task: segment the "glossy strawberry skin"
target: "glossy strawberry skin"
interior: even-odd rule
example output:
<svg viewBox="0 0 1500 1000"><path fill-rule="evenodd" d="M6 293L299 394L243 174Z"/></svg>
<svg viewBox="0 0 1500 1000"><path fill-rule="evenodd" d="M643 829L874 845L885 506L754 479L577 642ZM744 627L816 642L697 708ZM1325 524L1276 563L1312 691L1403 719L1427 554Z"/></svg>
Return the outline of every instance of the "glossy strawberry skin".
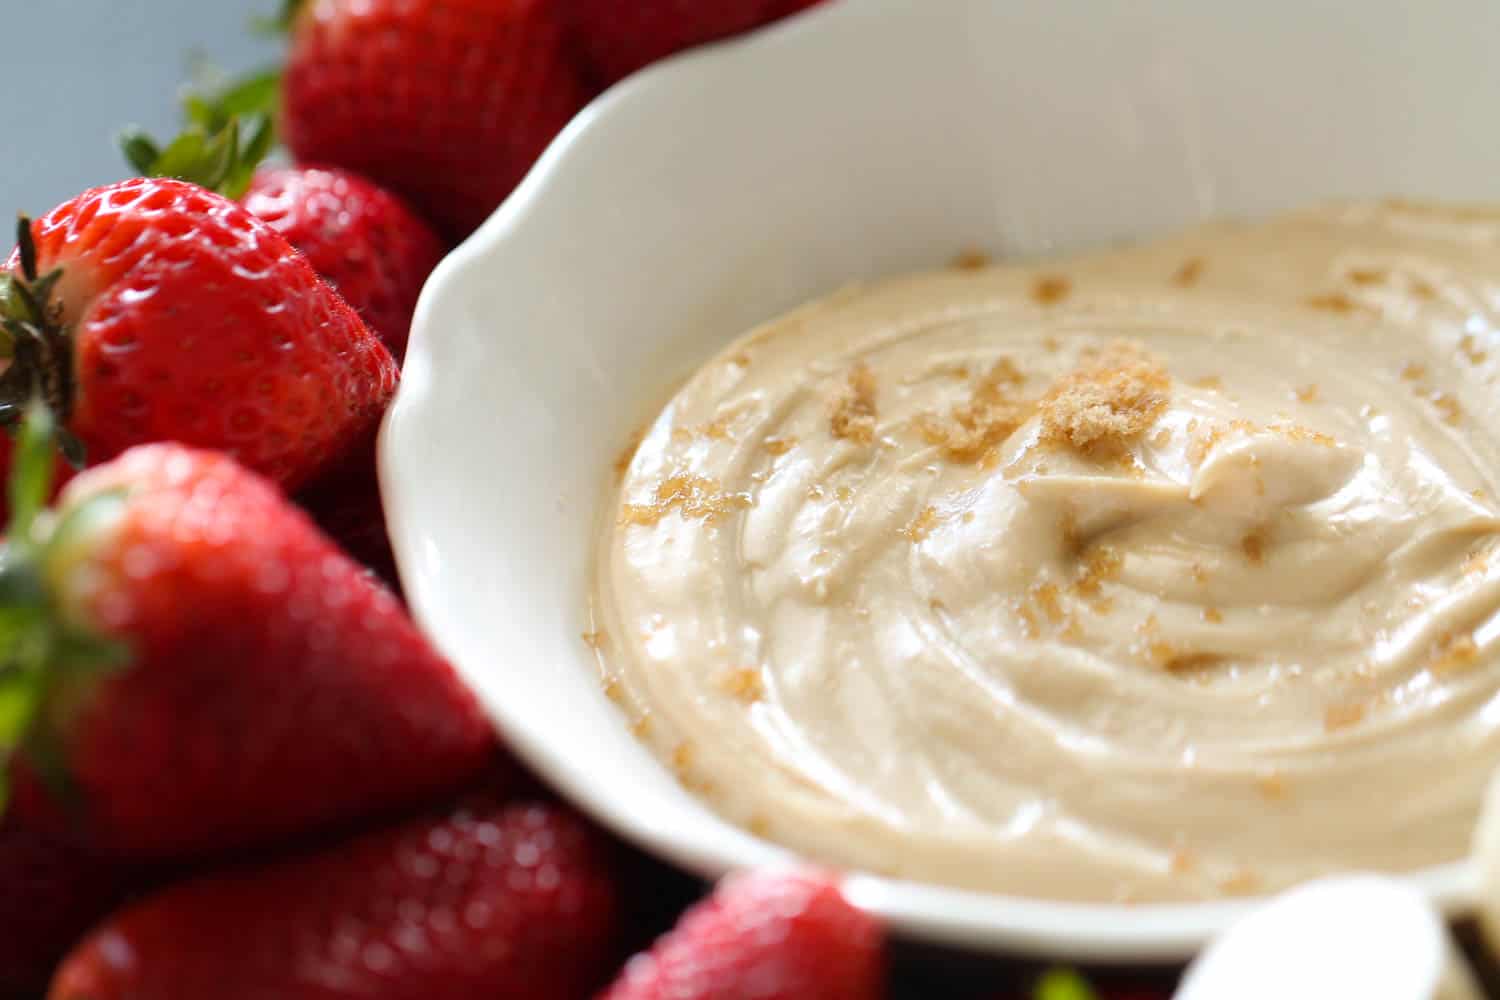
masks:
<svg viewBox="0 0 1500 1000"><path fill-rule="evenodd" d="M75 942L120 901L133 878L129 871L49 836L26 828L11 815L0 821L0 930L0 996L34 995L45 989L54 966Z"/></svg>
<svg viewBox="0 0 1500 1000"><path fill-rule="evenodd" d="M399 595L401 591L394 555L386 528L382 497L379 490L375 435L371 436L351 449L345 461L300 492L294 500L309 513L322 531L343 550Z"/></svg>
<svg viewBox="0 0 1500 1000"><path fill-rule="evenodd" d="M332 163L359 172L402 196L454 243L469 234L500 204L551 140L585 102L586 94L564 51L562 26L551 0L309 0L294 22L284 79L282 126L286 142L301 161Z"/></svg>
<svg viewBox="0 0 1500 1000"><path fill-rule="evenodd" d="M33 223L40 272L63 268L58 294L73 332L76 398L66 426L84 443L91 463L106 461L134 445L165 439L224 450L286 488L295 488L328 466L377 423L397 384L398 372L390 353L285 240L237 204L192 184L166 179L139 178L86 192ZM0 436L0 469L10 466L9 442ZM20 260L13 254L6 269L16 271Z"/></svg>
<svg viewBox="0 0 1500 1000"><path fill-rule="evenodd" d="M67 801L48 795L22 752L15 803L28 823L53 828L100 851L133 858L190 859L260 845L420 803L459 786L495 759L492 729L472 694L414 626L395 597L340 551L270 483L221 454L161 444L140 447L73 480L61 496L61 514L101 494L123 491L119 509L61 565L46 569L57 603L71 619L129 646L130 665L86 679L87 686L47 716L74 793Z"/></svg>
<svg viewBox="0 0 1500 1000"><path fill-rule="evenodd" d="M727 877L707 900L691 908L650 951L636 956L601 1000L805 1000L877 1000L885 995L884 935L876 920L846 902L834 882L816 871L762 871Z"/></svg>
<svg viewBox="0 0 1500 1000"><path fill-rule="evenodd" d="M399 361L404 355L411 322L422 286L445 252L437 234L400 198L355 173L327 166L264 167L256 173L241 203L298 249L323 278L332 284Z"/></svg>
<svg viewBox="0 0 1500 1000"><path fill-rule="evenodd" d="M816 4L820 0L648 0L621 4L618 0L561 0L567 10L570 34L589 75L599 86L607 86L654 62L685 49L736 35Z"/></svg>
<svg viewBox="0 0 1500 1000"><path fill-rule="evenodd" d="M48 996L54 1000L264 1000L580 1000L597 987L614 957L618 908L611 845L561 806L498 803L481 798L442 816L411 821L297 860L213 876L173 888L119 913L78 947L62 966Z"/></svg>

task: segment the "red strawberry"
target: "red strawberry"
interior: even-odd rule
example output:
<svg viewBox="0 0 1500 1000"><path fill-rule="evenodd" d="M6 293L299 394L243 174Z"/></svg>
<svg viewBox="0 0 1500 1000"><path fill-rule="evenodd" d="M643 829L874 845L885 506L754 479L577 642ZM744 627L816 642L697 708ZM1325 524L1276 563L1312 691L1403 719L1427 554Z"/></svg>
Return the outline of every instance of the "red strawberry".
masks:
<svg viewBox="0 0 1500 1000"><path fill-rule="evenodd" d="M50 1000L341 1000L578 1000L607 976L618 929L610 844L561 807L478 800L441 817L413 821L304 858L257 869L216 875L169 890L121 912L91 935L67 959L51 985Z"/></svg>
<svg viewBox="0 0 1500 1000"><path fill-rule="evenodd" d="M765 871L732 876L723 881L709 899L691 908L650 951L636 956L601 1000L838 1000L861 1000L884 997L883 933L876 920L845 902L835 882L818 873Z"/></svg>
<svg viewBox="0 0 1500 1000"><path fill-rule="evenodd" d="M82 935L120 901L127 882L124 870L55 839L24 828L11 816L0 822L0 958L0 996L35 994L44 989L55 964Z"/></svg>
<svg viewBox="0 0 1500 1000"><path fill-rule="evenodd" d="M617 0L561 0L568 9L570 32L591 76L604 87L655 61L687 48L736 35L813 5L820 0L650 0L622 3Z"/></svg>
<svg viewBox="0 0 1500 1000"><path fill-rule="evenodd" d="M340 551L270 483L223 455L172 444L145 445L75 478L63 492L55 518L37 518L41 433L26 426L13 479L14 520L0 558L0 593L9 598L10 627L0 634L0 698L31 707L28 726L0 729L5 746L18 743L16 805L27 822L67 830L98 850L136 857L179 858L275 842L292 835L424 801L462 784L493 759L493 733L476 700L405 615L396 599Z"/></svg>
<svg viewBox="0 0 1500 1000"><path fill-rule="evenodd" d="M586 101L582 85L565 57L562 25L550 0L304 0L290 16L291 43L284 76L282 127L287 144L301 161L331 163L357 171L402 195L455 242L473 230L498 206L556 134Z"/></svg>
<svg viewBox="0 0 1500 1000"><path fill-rule="evenodd" d="M224 450L287 488L295 488L323 469L376 424L397 383L397 365L379 341L283 238L238 205L192 184L162 179L137 179L86 192L23 230L21 244L0 276L0 314L8 318L0 340L14 358L0 381L0 422L13 421L31 395L40 391L93 462L107 460L135 444L167 439ZM9 442L0 436L0 469L9 464Z"/></svg>
<svg viewBox="0 0 1500 1000"><path fill-rule="evenodd" d="M402 200L357 174L335 168L299 166L262 168L255 176L241 203L301 251L315 270L337 289L399 361L404 354L412 317L422 286L443 255L443 247L436 234Z"/></svg>
<svg viewBox="0 0 1500 1000"><path fill-rule="evenodd" d="M387 533L377 474L375 440L373 436L351 450L346 461L296 496L296 502L311 515L320 528L346 552L399 594L400 585L391 544Z"/></svg>

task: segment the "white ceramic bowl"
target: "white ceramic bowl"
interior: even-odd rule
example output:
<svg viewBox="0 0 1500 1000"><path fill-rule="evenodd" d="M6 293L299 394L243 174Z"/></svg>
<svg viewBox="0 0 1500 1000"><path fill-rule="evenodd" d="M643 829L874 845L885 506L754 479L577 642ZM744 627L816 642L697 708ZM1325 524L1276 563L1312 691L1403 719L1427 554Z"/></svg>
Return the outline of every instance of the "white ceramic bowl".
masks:
<svg viewBox="0 0 1500 1000"><path fill-rule="evenodd" d="M581 806L631 840L705 874L782 857L780 850L721 822L683 791L631 736L602 691L583 641L595 520L616 453L676 380L748 326L849 280L935 264L970 246L1014 256L1084 246L1176 227L1210 215L1258 215L1332 196L1399 194L1500 200L1500 133L1493 114L1500 91L1500 5L1491 0L1366 0L1360 4L1291 0L1028 4L1019 0L845 0L748 39L670 61L610 91L573 122L499 212L436 272L419 306L402 386L381 440L382 478L398 560L415 613L477 688L514 749ZM989 949L1100 959L1182 958L1243 911L1243 905L1067 905L981 895L856 875L847 885L855 900L925 938ZM1447 907L1461 906L1472 878L1465 865L1420 872L1410 880Z"/></svg>

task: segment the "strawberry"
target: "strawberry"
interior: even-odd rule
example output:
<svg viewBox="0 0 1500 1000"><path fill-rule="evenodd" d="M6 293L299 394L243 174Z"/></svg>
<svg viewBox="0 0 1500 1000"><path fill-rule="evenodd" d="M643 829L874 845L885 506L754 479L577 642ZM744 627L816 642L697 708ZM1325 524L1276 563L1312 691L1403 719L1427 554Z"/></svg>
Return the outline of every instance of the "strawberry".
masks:
<svg viewBox="0 0 1500 1000"><path fill-rule="evenodd" d="M35 994L44 989L54 965L81 936L120 901L129 880L125 870L52 837L28 830L11 815L0 822L0 929L0 996Z"/></svg>
<svg viewBox="0 0 1500 1000"><path fill-rule="evenodd" d="M50 1000L315 1000L578 1000L607 976L618 931L610 843L561 807L528 803L503 806L487 797L467 802L450 812L367 834L329 850L265 867L213 875L166 891L120 912L77 947L52 981Z"/></svg>
<svg viewBox="0 0 1500 1000"><path fill-rule="evenodd" d="M882 929L873 918L845 902L834 880L812 871L762 871L727 877L707 900L691 908L650 951L635 956L601 1000L805 1000L862 1000L884 996L885 961Z"/></svg>
<svg viewBox="0 0 1500 1000"><path fill-rule="evenodd" d="M333 164L355 170L403 196L453 242L465 237L500 204L551 140L586 100L582 84L565 56L562 24L550 0L292 0L285 18L291 37L284 75L281 126L288 146L300 161Z"/></svg>
<svg viewBox="0 0 1500 1000"><path fill-rule="evenodd" d="M138 179L88 191L33 224L20 226L18 247L0 277L0 352L13 360L0 379L0 423L13 424L32 395L42 394L91 462L108 460L135 444L166 439L225 450L286 488L295 488L321 471L376 424L397 383L397 367L389 352L292 247L270 227L229 200L192 184L166 179ZM0 469L8 465L9 443L0 438Z"/></svg>
<svg viewBox="0 0 1500 1000"><path fill-rule="evenodd" d="M13 520L0 557L0 589L9 627L0 632L0 701L16 710L0 717L0 746L14 747L15 807L27 823L64 832L101 851L138 858L190 858L260 845L423 801L460 785L493 760L493 731L473 696L405 615L397 599L340 551L269 482L224 455L171 444L141 446L72 480L51 516L36 516L45 487L45 407L37 407L21 438L12 486Z"/></svg>
<svg viewBox="0 0 1500 1000"><path fill-rule="evenodd" d="M376 444L373 434L368 440L352 448L345 462L296 495L296 502L311 515L320 528L347 553L399 594L400 585L391 544L386 530L382 499L379 490L376 460Z"/></svg>
<svg viewBox="0 0 1500 1000"><path fill-rule="evenodd" d="M592 80L605 87L649 64L684 49L736 35L816 4L820 0L644 0L626 4L616 0L562 0L567 9L570 34Z"/></svg>
<svg viewBox="0 0 1500 1000"><path fill-rule="evenodd" d="M426 280L443 256L444 248L436 234L402 200L355 173L335 168L298 166L263 168L256 173L241 203L288 240L343 297L382 340L398 361L403 357L416 302Z"/></svg>
<svg viewBox="0 0 1500 1000"><path fill-rule="evenodd" d="M185 130L164 148L140 129L127 129L122 142L125 157L143 176L171 177L196 183L235 200L282 235L352 307L399 361L403 355L415 306L423 285L445 250L433 229L398 197L357 174L334 167L261 165L276 143L272 116L277 93L276 78L259 72L214 93L189 92L184 103Z"/></svg>

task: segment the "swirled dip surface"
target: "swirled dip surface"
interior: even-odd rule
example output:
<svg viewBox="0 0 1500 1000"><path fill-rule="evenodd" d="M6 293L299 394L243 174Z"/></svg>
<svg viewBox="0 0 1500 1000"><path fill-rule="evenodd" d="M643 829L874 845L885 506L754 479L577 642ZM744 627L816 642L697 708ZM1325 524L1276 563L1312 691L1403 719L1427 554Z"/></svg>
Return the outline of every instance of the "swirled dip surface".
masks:
<svg viewBox="0 0 1500 1000"><path fill-rule="evenodd" d="M684 782L735 822L826 861L955 885L1061 899L1186 899L1269 890L1337 868L1411 869L1460 857L1500 747L1500 498L1495 326L1500 302L1500 215L1385 202L1324 208L1259 225L1213 225L1157 244L1038 267L968 267L846 290L751 332L702 368L653 421L625 468L600 547L593 635L610 691Z"/></svg>

